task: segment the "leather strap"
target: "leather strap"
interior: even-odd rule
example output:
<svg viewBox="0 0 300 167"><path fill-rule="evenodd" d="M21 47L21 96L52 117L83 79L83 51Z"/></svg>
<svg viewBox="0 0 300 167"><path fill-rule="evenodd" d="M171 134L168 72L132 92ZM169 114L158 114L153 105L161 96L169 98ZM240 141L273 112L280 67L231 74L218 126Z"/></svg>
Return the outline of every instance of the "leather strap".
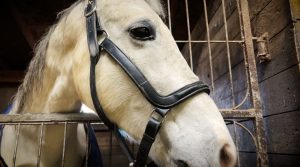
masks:
<svg viewBox="0 0 300 167"><path fill-rule="evenodd" d="M109 39L105 38L103 42L99 46L111 55L113 58L122 68L133 81L150 103L156 107L161 108L169 108L173 107L188 98L198 93L203 92L210 94L209 87L200 81L187 85L180 89L166 96L162 96L159 94L157 92L141 72L127 56Z"/></svg>
<svg viewBox="0 0 300 167"><path fill-rule="evenodd" d="M180 89L166 96L161 96L152 86L141 72L134 64L111 40L106 37L99 47L98 44L97 37L105 32L101 26L99 18L97 17L96 8L96 0L88 0L85 10L86 21L87 37L88 44L90 55L90 88L93 104L96 111L101 120L112 130L114 130L115 135L118 140L121 147L131 162L135 167L145 167L148 155L166 115L170 111L169 109L180 103L190 97L201 92L205 92L209 94L209 87L200 81L187 85ZM145 132L141 141L136 160L134 164L134 157L127 145L125 140L122 136L117 125L111 122L106 115L101 105L100 99L97 94L96 80L95 69L100 57L100 50L104 49L122 68L137 86L146 99L156 108L153 113L157 113L159 117L152 115L146 127Z"/></svg>
<svg viewBox="0 0 300 167"><path fill-rule="evenodd" d="M98 61L100 57L100 53L97 38L97 36L101 34L102 29L98 21L97 22L98 16L97 18L95 7L96 9L96 2L93 0L89 0L85 9L86 23L87 35L87 39L90 56L90 62L91 60L90 69L90 90L93 103L95 109L97 113L100 118L106 125L109 129L113 129L114 128L114 124L108 119L101 105L97 92L95 73L95 68Z"/></svg>
<svg viewBox="0 0 300 167"><path fill-rule="evenodd" d="M156 112L159 116L159 117L152 115L150 119L147 124L143 137L141 141L139 149L137 155L136 161L134 165L134 167L144 167L148 158L148 155L158 133L160 129L166 115L170 110L168 109L164 109L156 108L153 113L155 114Z"/></svg>

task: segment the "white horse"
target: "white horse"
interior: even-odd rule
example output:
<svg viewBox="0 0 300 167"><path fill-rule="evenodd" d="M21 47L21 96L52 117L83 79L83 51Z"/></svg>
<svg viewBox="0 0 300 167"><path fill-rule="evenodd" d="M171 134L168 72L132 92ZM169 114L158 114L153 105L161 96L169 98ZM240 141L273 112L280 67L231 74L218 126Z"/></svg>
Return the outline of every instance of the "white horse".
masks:
<svg viewBox="0 0 300 167"><path fill-rule="evenodd" d="M23 83L20 87L14 101L14 106L11 113L53 113L80 112L81 102L94 109L90 93L89 78L90 59L87 42L84 12L85 2L80 0L63 12L59 21L39 43L36 48L36 52ZM141 71L160 95L166 95L200 79L193 73L182 56L170 32L160 17L165 17L165 12L159 0L97 0L97 12L102 25L110 37ZM149 156L160 166L197 167L230 167L234 166L236 159L235 147L221 115L212 99L205 93L199 93L174 107L167 117L152 147ZM96 67L96 77L97 93L108 118L128 133L135 142L140 142L153 107L145 98L121 68L106 52L102 52L101 57ZM41 166L49 167L60 166L63 140L63 126L46 126L42 145ZM16 166L35 166L37 160L39 127L23 126L20 131L19 146L16 162ZM84 158L86 141L85 132L82 126L72 125L67 135L68 144L66 149L65 166L79 166ZM1 147L1 154L6 162L12 162L16 135L15 127L5 127ZM147 33L152 33L151 40L144 40L138 37L147 35ZM131 28L141 28L139 33L131 33Z"/></svg>

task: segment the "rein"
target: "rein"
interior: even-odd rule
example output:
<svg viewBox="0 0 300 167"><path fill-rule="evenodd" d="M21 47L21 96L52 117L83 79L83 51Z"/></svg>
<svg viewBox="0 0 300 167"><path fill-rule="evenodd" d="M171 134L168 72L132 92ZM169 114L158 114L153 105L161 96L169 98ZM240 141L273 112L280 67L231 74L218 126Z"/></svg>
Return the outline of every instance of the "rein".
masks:
<svg viewBox="0 0 300 167"><path fill-rule="evenodd" d="M200 81L189 84L174 92L166 96L162 96L157 92L139 69L118 47L114 42L110 40L105 30L102 28L101 23L96 11L96 0L88 0L84 12L86 19L86 24L87 38L91 64L90 65L90 90L94 107L99 117L106 125L109 129L114 131L115 135L119 142L121 147L127 156L130 162L129 166L136 167L145 167L152 144L153 144L158 133L166 116L171 110L171 108L196 94L203 92L209 94L209 87ZM136 159L128 147L124 138L121 134L120 130L117 125L109 120L102 107L97 92L95 70L96 65L100 58L101 52L106 51L122 68L139 89L146 99L153 105L154 109L148 122L142 139L138 151ZM99 44L98 43L97 37L102 35L106 38Z"/></svg>

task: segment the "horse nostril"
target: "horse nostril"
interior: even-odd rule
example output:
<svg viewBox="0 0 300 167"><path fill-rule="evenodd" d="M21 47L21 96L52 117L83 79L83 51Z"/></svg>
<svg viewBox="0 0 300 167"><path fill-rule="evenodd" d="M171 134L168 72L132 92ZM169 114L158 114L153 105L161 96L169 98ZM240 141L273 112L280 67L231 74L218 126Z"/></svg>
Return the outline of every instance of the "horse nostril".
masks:
<svg viewBox="0 0 300 167"><path fill-rule="evenodd" d="M189 167L187 163L186 162L181 160L179 160L175 161L175 162L177 166L178 167Z"/></svg>
<svg viewBox="0 0 300 167"><path fill-rule="evenodd" d="M234 154L230 148L230 145L229 144L225 144L222 148L220 152L220 163L221 167L230 167L234 166L235 162L235 159Z"/></svg>

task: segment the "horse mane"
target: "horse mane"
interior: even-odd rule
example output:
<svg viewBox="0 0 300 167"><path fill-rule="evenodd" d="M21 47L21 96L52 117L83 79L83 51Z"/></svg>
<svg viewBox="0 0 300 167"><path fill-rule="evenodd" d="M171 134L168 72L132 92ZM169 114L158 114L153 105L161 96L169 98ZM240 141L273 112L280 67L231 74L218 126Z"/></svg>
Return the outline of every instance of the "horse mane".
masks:
<svg viewBox="0 0 300 167"><path fill-rule="evenodd" d="M44 75L44 71L46 64L46 53L48 46L49 41L58 24L66 20L69 15L74 8L79 4L85 2L82 0L78 0L69 7L65 9L57 14L57 23L51 26L49 29L42 37L35 46L33 50L34 50L33 54L35 55L32 59L29 65L22 83L19 87L17 92L13 98L13 113L21 113L24 109L26 103L33 91L38 92L43 89L42 87L43 83L42 83ZM160 17L164 20L165 18L165 14L164 7L160 0L145 0Z"/></svg>
<svg viewBox="0 0 300 167"><path fill-rule="evenodd" d="M51 26L48 31L44 34L34 47L33 52L34 56L31 61L29 65L22 83L19 87L17 92L13 99L13 109L15 113L21 113L24 108L24 106L28 98L31 94L34 91L38 91L42 89L42 83L44 75L44 71L46 64L46 53L48 46L49 41L57 25L64 21L72 10L74 8L83 0L78 0L69 7L62 11L57 14L57 23Z"/></svg>

